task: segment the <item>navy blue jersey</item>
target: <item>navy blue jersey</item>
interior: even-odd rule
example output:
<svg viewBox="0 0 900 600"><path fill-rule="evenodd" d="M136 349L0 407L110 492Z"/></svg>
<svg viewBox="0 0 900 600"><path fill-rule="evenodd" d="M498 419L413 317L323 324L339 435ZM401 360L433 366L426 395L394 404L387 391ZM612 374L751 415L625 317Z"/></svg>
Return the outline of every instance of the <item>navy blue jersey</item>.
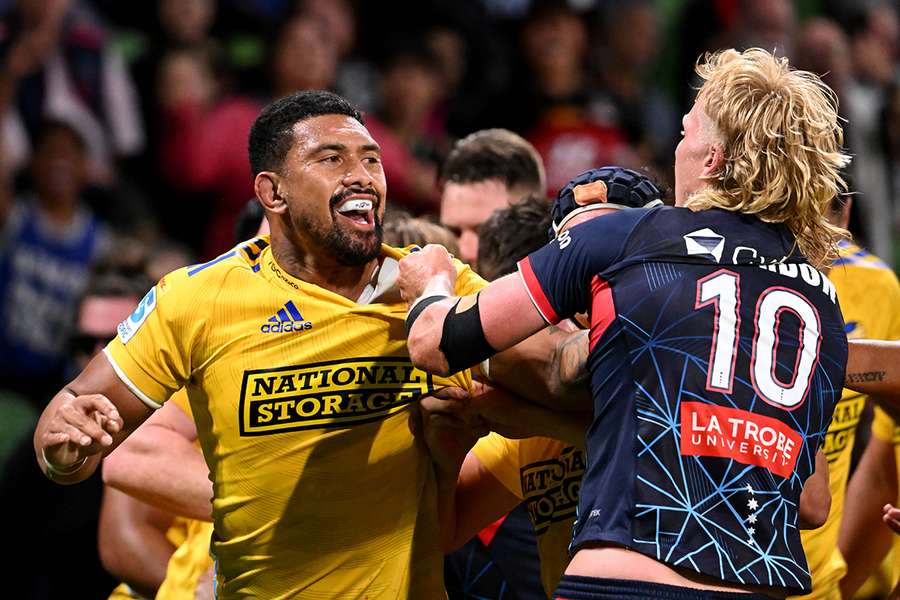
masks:
<svg viewBox="0 0 900 600"><path fill-rule="evenodd" d="M810 590L811 582L798 530L798 504L803 483L815 469L815 456L842 390L848 348L834 286L805 260L788 229L747 216L716 209L697 212L669 207L623 211L593 219L572 229L519 263L519 270L537 308L550 324L584 311L591 321L589 365L595 416L587 437L588 467L584 475L572 550L588 542L610 542L628 547L666 563L734 583L786 588L793 593Z"/></svg>

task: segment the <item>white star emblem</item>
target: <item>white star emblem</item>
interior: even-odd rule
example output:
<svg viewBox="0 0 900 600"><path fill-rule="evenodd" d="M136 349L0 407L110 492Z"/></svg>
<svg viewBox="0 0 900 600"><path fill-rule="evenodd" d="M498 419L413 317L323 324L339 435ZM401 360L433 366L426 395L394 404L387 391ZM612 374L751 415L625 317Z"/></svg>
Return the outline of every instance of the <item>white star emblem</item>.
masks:
<svg viewBox="0 0 900 600"><path fill-rule="evenodd" d="M749 535L752 536L755 534L755 528L751 527L747 529Z"/></svg>
<svg viewBox="0 0 900 600"><path fill-rule="evenodd" d="M751 485L748 483L746 488L748 493L753 494L754 494L754 491Z"/></svg>
<svg viewBox="0 0 900 600"><path fill-rule="evenodd" d="M749 538L747 541L748 544L752 545L756 542L755 541L753 538Z"/></svg>
<svg viewBox="0 0 900 600"><path fill-rule="evenodd" d="M749 500L747 504L750 509L755 511L758 507L758 503L756 499L755 498L750 500Z"/></svg>
<svg viewBox="0 0 900 600"><path fill-rule="evenodd" d="M753 524L756 523L757 519L756 515L757 514L753 513L749 515L748 519L747 519L749 523Z"/></svg>

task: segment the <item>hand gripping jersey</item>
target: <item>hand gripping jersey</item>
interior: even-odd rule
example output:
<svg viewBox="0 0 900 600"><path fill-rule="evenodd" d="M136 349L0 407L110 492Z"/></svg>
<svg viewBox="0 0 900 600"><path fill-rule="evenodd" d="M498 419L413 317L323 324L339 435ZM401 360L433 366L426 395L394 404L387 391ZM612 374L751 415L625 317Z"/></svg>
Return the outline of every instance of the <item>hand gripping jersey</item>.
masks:
<svg viewBox="0 0 900 600"><path fill-rule="evenodd" d="M119 329L118 337L104 350L120 377L132 391L152 407L165 400L179 387L186 387L214 489L212 550L217 560L218 598L431 598L444 597L433 470L426 448L409 433L410 409L420 394L445 385L469 386L468 371L447 380L415 369L408 358L404 322L407 307L390 283L404 251L385 247L372 303L358 303L290 276L273 259L267 236L241 245L208 263L181 269L161 279ZM457 294L470 294L486 284L460 263Z"/></svg>
<svg viewBox="0 0 900 600"><path fill-rule="evenodd" d="M821 528L801 531L802 541L813 580L813 592L803 600L839 597L839 582L846 572L846 564L838 548L838 535L842 518L856 430L868 396L844 388L827 431L823 449L829 461L829 479L832 501L828 519ZM828 276L836 288L848 339L900 339L900 285L895 274L885 263L852 243L842 241L838 260L833 265Z"/></svg>
<svg viewBox="0 0 900 600"><path fill-rule="evenodd" d="M843 382L847 356L846 338L834 287L795 250L793 237L785 227L766 224L754 218L716 209L697 212L676 208L622 211L579 225L519 263L519 270L537 308L550 323L587 310L591 321L589 365L594 402L594 420L586 440L588 464L582 484L573 550L588 542L609 542L634 549L664 563L738 584L768 586L794 591L809 590L810 579L797 525L797 507L803 483L814 470L816 449L821 445Z"/></svg>

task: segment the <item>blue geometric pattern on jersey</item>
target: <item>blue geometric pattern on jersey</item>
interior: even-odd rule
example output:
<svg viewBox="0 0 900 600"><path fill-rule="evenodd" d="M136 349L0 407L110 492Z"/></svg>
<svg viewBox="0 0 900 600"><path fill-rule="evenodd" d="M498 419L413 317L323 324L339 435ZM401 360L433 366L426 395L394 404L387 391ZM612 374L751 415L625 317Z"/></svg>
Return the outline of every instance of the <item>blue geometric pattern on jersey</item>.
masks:
<svg viewBox="0 0 900 600"><path fill-rule="evenodd" d="M841 392L847 353L844 326L832 287L793 250L793 237L783 228L717 209L695 213L682 209L624 210L572 228L566 247L552 243L527 258L539 288L529 287L533 295L541 294L560 318L590 308L595 330L588 362L594 399L594 419L586 440L588 463L582 484L573 550L588 542L610 542L629 547L668 564L739 584L771 586L797 593L809 589L811 582L797 527L797 509L803 482L815 469L815 455ZM719 294L731 289L732 311L739 319L735 344L721 347L728 360L717 364L731 374L727 385L708 383L716 336L729 329L723 295L701 298L701 285L720 279L734 287L715 288ZM783 387L804 389L807 379L795 379L802 361L810 358L807 394L792 401L788 391L772 401L757 391L760 375L751 376L755 350L763 346L756 332L768 327L772 364L762 375ZM777 293L796 300L812 323L808 326L798 310L781 308L757 327L762 299ZM610 309L584 291L604 287L611 289L616 311ZM720 416L730 435L720 435L699 416L704 410ZM818 354L808 342L801 353L801 334L819 328ZM768 444L773 435L782 430L800 446ZM721 455L691 451L695 444L711 444Z"/></svg>

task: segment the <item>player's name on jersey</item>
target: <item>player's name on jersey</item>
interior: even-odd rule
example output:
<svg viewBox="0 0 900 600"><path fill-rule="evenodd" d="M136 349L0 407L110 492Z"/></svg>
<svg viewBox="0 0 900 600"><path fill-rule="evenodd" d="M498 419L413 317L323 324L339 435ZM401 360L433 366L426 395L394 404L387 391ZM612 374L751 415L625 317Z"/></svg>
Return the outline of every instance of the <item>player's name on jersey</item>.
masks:
<svg viewBox="0 0 900 600"><path fill-rule="evenodd" d="M581 482L585 467L584 452L574 447L569 447L564 449L558 458L533 463L523 466L520 470L521 483L526 502L526 506L537 535L543 534L551 523L573 517L576 513Z"/></svg>
<svg viewBox="0 0 900 600"><path fill-rule="evenodd" d="M829 278L807 263L793 263L770 261L763 257L759 256L756 249L744 246L739 246L734 250L733 259L734 264L759 264L760 268L794 279L799 279L810 286L819 289L828 296L832 303L836 303L836 289Z"/></svg>
<svg viewBox="0 0 900 600"><path fill-rule="evenodd" d="M362 358L244 372L240 404L240 429L242 435L257 435L305 429L344 427L384 418L401 410L424 393L434 389L430 375L413 367L407 358Z"/></svg>

